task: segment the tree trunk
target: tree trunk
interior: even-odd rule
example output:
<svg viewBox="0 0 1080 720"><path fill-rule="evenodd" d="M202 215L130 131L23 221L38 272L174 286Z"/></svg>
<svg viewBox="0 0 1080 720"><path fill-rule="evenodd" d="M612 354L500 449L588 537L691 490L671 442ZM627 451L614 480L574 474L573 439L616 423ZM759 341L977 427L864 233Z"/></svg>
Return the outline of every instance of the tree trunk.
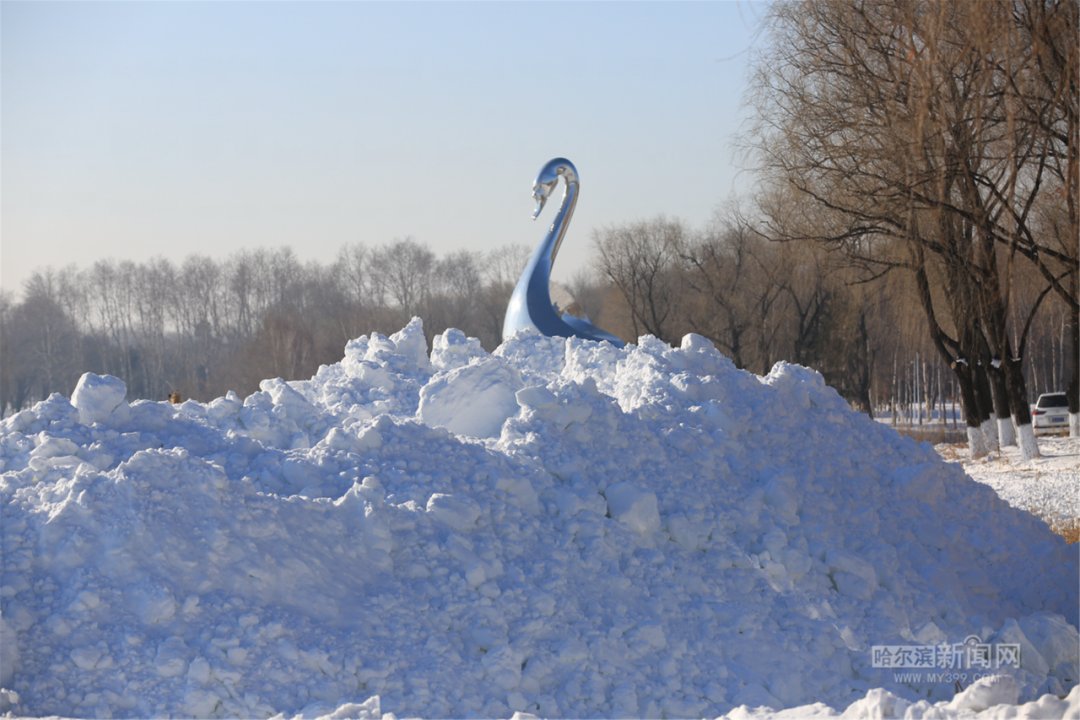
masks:
<svg viewBox="0 0 1080 720"><path fill-rule="evenodd" d="M874 417L873 406L870 395L872 372L872 359L866 313L860 311L856 327L857 337L855 356L854 391L858 403L862 405L862 409L872 418Z"/></svg>
<svg viewBox="0 0 1080 720"><path fill-rule="evenodd" d="M969 447L972 460L984 457L990 453L991 449L983 430L981 413L979 409L972 369L965 361L956 361L952 366L960 390L962 410L965 420Z"/></svg>
<svg viewBox="0 0 1080 720"><path fill-rule="evenodd" d="M1027 460L1041 456L1032 425L1032 420L1026 392L1026 387L1022 371L1022 364L1020 360L1010 357L1003 361L1010 409L1012 414L1018 437L1018 442L1022 459Z"/></svg>
<svg viewBox="0 0 1080 720"><path fill-rule="evenodd" d="M993 417L993 400L991 386L987 371L987 365L978 361L972 370L976 400L976 410L978 414L980 425L983 430L989 450L992 451L1000 448L996 422Z"/></svg>
<svg viewBox="0 0 1080 720"><path fill-rule="evenodd" d="M991 367L989 373L994 411L997 427L999 443L1001 447L1016 445L1016 436L1008 400L1003 368L998 364Z"/></svg>
<svg viewBox="0 0 1080 720"><path fill-rule="evenodd" d="M1069 412L1070 437L1080 437L1080 305L1070 308L1067 316L1068 332L1066 359L1069 364L1068 385L1066 390ZM1076 287L1080 282L1074 273L1072 282L1073 294L1076 295Z"/></svg>

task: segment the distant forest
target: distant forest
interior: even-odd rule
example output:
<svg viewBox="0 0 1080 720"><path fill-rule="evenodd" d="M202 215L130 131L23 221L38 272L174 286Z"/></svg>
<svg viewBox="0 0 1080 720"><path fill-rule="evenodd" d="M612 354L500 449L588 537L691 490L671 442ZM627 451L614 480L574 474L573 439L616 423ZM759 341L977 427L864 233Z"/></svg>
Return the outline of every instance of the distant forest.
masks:
<svg viewBox="0 0 1080 720"><path fill-rule="evenodd" d="M751 101L756 119L741 141L757 165L753 197L719 212L706 229L660 217L593 230L593 266L581 270L559 302L629 341L646 332L672 344L688 331L706 336L739 366L761 374L781 359L814 367L857 408L927 415L947 401L959 402L973 443L972 429L1030 428L1030 402L1043 391L1067 390L1072 414L1080 412L1080 5L1074 0L839 3L811 0L771 5L765 24L771 40L755 64ZM0 404L6 414L55 392L69 393L83 370L116 374L127 381L130 396L163 399L171 392L204 400L231 390L248 394L265 377L303 378L340 357L346 340L363 333L395 331L418 314L429 336L454 325L492 349L498 342L506 302L530 249L517 247L437 257L425 244L405 238L375 247L345 246L332 264L302 264L289 249L246 251L221 262L193 256L177 266L161 259L142 264L102 261L90 268L44 269L28 283L20 300L0 296ZM1031 432L1025 456L1038 452Z"/></svg>
<svg viewBox="0 0 1080 720"><path fill-rule="evenodd" d="M127 382L130 398L164 399L174 392L185 398L208 400L232 389L245 395L257 389L260 380L269 377L308 378L323 364L340 360L346 341L362 334L399 331L413 315L424 318L429 336L452 325L482 340L487 348L496 346L500 338L503 312L527 249L507 247L482 256L463 252L439 258L426 246L406 238L375 249L358 245L342 248L333 264L301 263L289 247L241 252L221 262L193 255L178 265L160 258L145 263L101 261L88 268L46 269L35 274L25 286L21 302L14 303L8 293L0 297L0 402L8 413L56 392L69 394L82 371L114 374Z"/></svg>

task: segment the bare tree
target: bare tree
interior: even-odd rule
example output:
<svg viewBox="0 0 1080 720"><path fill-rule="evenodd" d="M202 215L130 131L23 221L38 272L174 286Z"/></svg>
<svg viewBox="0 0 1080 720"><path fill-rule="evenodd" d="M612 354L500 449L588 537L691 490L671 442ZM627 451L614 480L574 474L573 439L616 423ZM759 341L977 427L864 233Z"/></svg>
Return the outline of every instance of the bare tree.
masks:
<svg viewBox="0 0 1080 720"><path fill-rule="evenodd" d="M831 213L836 223L816 231L820 238L844 245L854 257L864 258L890 237L916 248L899 260L928 282L928 263L945 263L953 292L953 322L970 322L958 335L980 334L1005 380L1010 410L1027 457L1036 454L1020 357L1024 348L1011 345L1010 268L998 248L1023 252L1017 238L1025 234L1031 209L1043 188L1043 171L1050 156L1030 124L1018 124L1009 79L1025 77L1032 55L1018 41L1017 22L1008 3L950 3L869 1L854 3L823 0L775 5L771 14L775 40L757 75L760 122L756 130L757 146L773 178ZM952 363L962 384L968 381L960 366L976 363L974 337L962 348L950 347L939 332L935 344ZM935 313L932 293L920 292L925 311ZM969 427L982 424L974 409L968 416Z"/></svg>
<svg viewBox="0 0 1080 720"><path fill-rule="evenodd" d="M74 321L64 310L59 298L60 289L55 272L35 272L25 286L23 302L11 309L6 322L4 344L8 346L6 356L11 365L7 372L10 384L8 392L13 406L18 408L29 398L43 399L53 392L69 392L79 374L76 352L78 329Z"/></svg>
<svg viewBox="0 0 1080 720"><path fill-rule="evenodd" d="M11 293L0 289L0 417L6 417L9 411L22 406L23 400L16 392L14 386L15 376L13 369L14 355L12 343L12 330L11 321L15 304Z"/></svg>
<svg viewBox="0 0 1080 720"><path fill-rule="evenodd" d="M436 257L428 247L409 237L375 249L371 261L374 277L384 302L396 306L405 320L414 315L422 313L430 296L433 273L435 269Z"/></svg>
<svg viewBox="0 0 1080 720"><path fill-rule="evenodd" d="M479 255L468 251L457 251L437 260L432 275L430 292L432 297L426 316L425 330L429 338L449 327L453 327L467 331L478 326L480 311L478 304L483 283Z"/></svg>
<svg viewBox="0 0 1080 720"><path fill-rule="evenodd" d="M599 269L620 291L630 311L634 334L649 333L667 342L675 342L682 334L681 308L684 298L680 279L685 248L690 240L689 231L679 222L659 217L653 220L606 228L594 232L593 241L599 256Z"/></svg>

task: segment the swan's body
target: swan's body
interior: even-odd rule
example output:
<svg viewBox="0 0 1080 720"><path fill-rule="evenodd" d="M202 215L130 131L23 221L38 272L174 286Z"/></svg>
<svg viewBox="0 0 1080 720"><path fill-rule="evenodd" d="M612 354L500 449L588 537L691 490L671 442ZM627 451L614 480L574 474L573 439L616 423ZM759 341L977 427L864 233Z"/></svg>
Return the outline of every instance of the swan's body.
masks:
<svg viewBox="0 0 1080 720"><path fill-rule="evenodd" d="M552 266L565 234L576 204L579 188L579 182L576 169L570 161L564 158L555 158L544 165L533 184L533 196L537 203L533 218L538 217L561 176L565 184L565 192L555 218L544 239L532 254L512 294L504 320L503 339L507 339L520 330L534 328L547 336L578 337L598 341L607 341L621 347L624 343L613 335L593 325L585 319L557 312L550 298L550 279Z"/></svg>

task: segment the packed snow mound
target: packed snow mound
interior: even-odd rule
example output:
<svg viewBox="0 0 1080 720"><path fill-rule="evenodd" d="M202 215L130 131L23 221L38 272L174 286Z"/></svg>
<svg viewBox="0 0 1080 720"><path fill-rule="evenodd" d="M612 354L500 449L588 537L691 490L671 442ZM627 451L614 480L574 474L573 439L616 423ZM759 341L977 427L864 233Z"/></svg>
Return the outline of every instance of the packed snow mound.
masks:
<svg viewBox="0 0 1080 720"><path fill-rule="evenodd" d="M930 702L926 700L910 702L883 689L872 690L839 713L822 702L778 711L768 708L738 707L722 716L728 720L854 720L864 718L918 720L1015 720L1019 718L1030 718L1042 720L1075 720L1080 717L1080 686L1075 686L1064 699L1048 693L1035 701L1016 705L1017 686L1012 676L995 675L981 678L969 687L961 691L950 701ZM375 697L365 709L378 709ZM348 717L366 717L359 713ZM377 714L368 717L383 717Z"/></svg>
<svg viewBox="0 0 1080 720"><path fill-rule="evenodd" d="M205 403L126 402L115 378L84 377L72 400L56 395L0 424L2 537L0 709L26 715L254 717L332 712L340 716L505 716L520 712L552 717L705 716L812 704L923 703L1035 702L1047 692L1063 697L1077 682L1078 555L1034 517L1011 507L932 451L855 412L811 370L781 362L766 378L740 371L701 337L689 336L675 349L651 337L620 350L605 343L521 334L490 354L454 330L437 337L429 356L419 320L395 334L351 340L342 360L303 382L267 381L247 399L233 394ZM1020 660L999 669L1003 683L956 699L954 684L911 678L881 665L875 647L949 647L974 637L987 646L1019 647Z"/></svg>

